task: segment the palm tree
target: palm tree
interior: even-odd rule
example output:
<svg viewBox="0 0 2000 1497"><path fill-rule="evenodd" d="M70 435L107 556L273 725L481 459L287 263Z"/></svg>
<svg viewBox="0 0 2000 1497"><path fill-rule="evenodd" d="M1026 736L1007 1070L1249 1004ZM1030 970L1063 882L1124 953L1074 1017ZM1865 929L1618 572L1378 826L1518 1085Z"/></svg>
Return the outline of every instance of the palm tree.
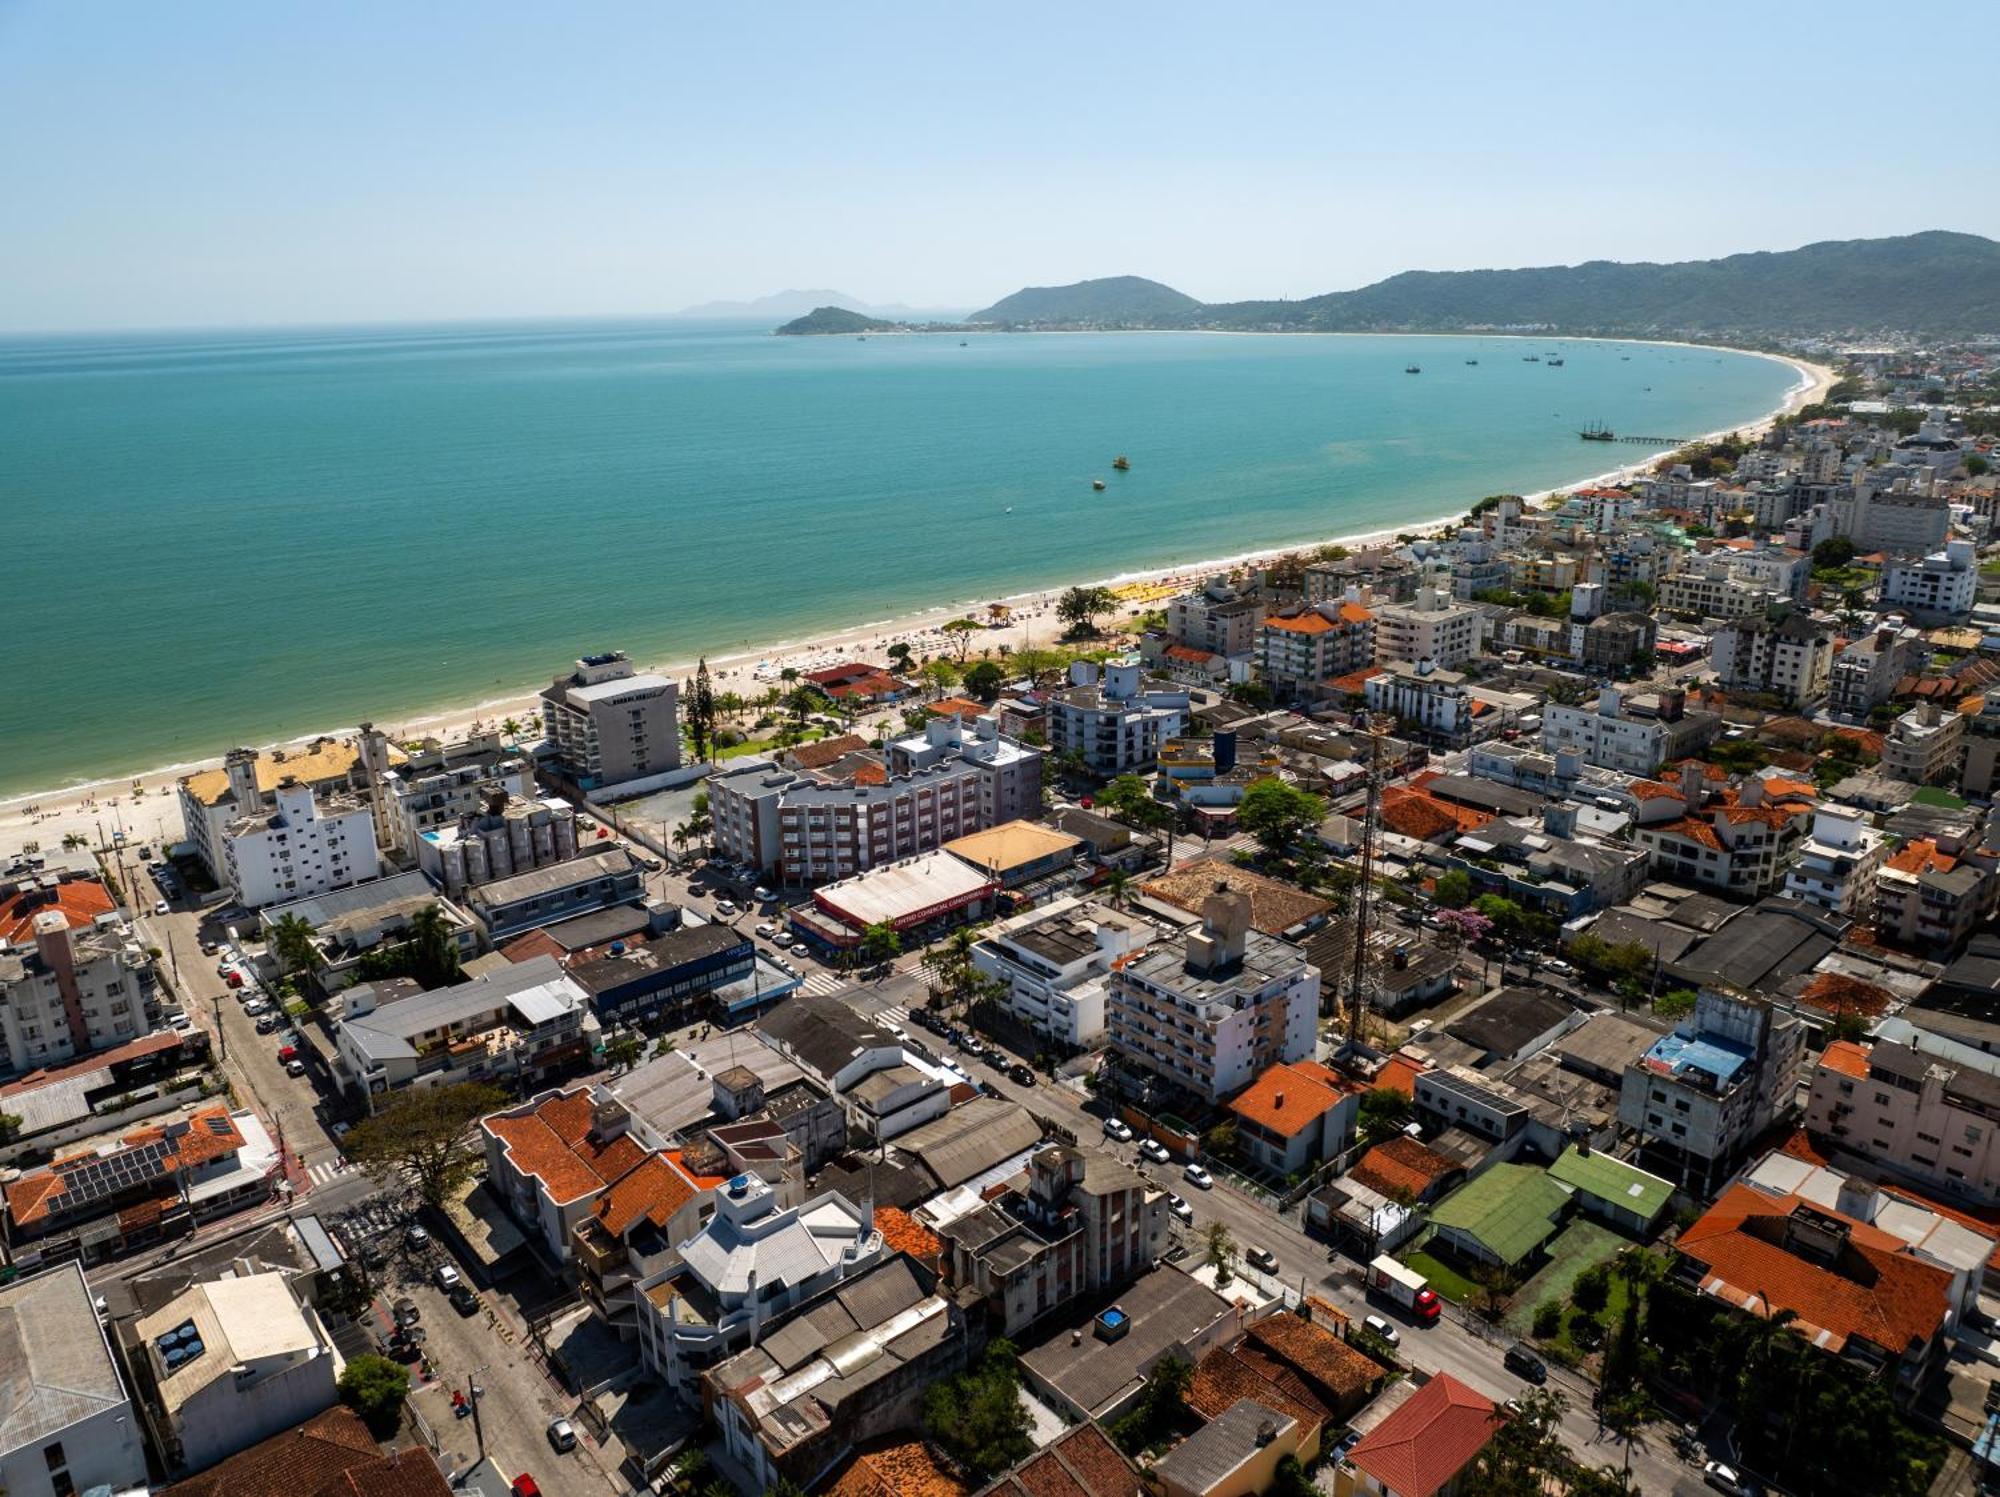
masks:
<svg viewBox="0 0 2000 1497"><path fill-rule="evenodd" d="M505 736L510 739L518 738L523 729L521 723L513 717L509 716L502 723L502 731Z"/></svg>
<svg viewBox="0 0 2000 1497"><path fill-rule="evenodd" d="M281 918L273 928L270 945L284 972L288 974L311 970L321 964L321 956L314 942L315 931L312 924L297 914L287 914Z"/></svg>
<svg viewBox="0 0 2000 1497"><path fill-rule="evenodd" d="M1106 887L1113 905L1121 907L1126 903L1131 882L1130 876L1124 869L1114 869L1106 880Z"/></svg>

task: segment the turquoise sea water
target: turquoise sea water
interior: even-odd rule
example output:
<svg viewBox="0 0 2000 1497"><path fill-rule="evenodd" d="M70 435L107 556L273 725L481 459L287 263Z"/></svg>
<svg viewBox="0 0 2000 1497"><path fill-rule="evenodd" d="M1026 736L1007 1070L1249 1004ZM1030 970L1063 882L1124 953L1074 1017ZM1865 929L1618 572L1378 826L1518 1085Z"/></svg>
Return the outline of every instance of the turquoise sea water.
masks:
<svg viewBox="0 0 2000 1497"><path fill-rule="evenodd" d="M713 655L942 605L1439 517L1490 491L1534 491L1640 458L1642 448L1579 443L1582 424L1677 437L1748 421L1777 406L1795 375L1768 359L1676 347L1483 338L999 335L780 339L759 328L658 321L76 337L0 340L0 511L9 519L5 592L13 684L0 698L0 792L21 792L207 757L231 746L488 699L539 684L581 651L620 647L647 661ZM1564 368L1521 361L1560 347Z"/></svg>

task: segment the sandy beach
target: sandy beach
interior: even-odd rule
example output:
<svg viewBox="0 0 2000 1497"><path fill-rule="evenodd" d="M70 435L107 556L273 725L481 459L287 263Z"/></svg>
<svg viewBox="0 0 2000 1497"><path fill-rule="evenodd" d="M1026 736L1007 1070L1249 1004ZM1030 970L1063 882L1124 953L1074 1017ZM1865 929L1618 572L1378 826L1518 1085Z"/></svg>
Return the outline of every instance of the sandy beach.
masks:
<svg viewBox="0 0 2000 1497"><path fill-rule="evenodd" d="M57 791L24 794L0 801L0 858L30 846L59 847L65 836L80 835L99 845L119 830L140 841L178 840L181 834L175 783L189 772L218 765L229 744L220 744L214 757ZM941 626L954 619L984 613L985 603L931 609L891 621L708 659L715 690L755 698L787 667L808 670L856 656L880 664L892 643L907 642L915 659L955 652ZM1473 499L1460 496L1435 517L1392 529L1300 540L1236 555L1089 580L1134 592L1111 627L1115 628L1177 591L1212 574L1324 545L1363 547L1414 532L1428 534L1459 521ZM475 724L537 723L539 682L515 695L377 723L397 739L452 738ZM1054 609L1064 585L1000 599L1011 610L1007 622L975 636L973 654L1053 645L1063 629ZM1754 423L1728 429L1752 437L1763 434L1778 417L1822 399L1836 377L1831 369L1796 358L1760 354L1792 367L1800 377L1780 407ZM1532 502L1580 488L1620 483L1651 467L1662 454L1650 450L1620 467L1524 496ZM696 661L675 659L642 666L681 679L693 673ZM256 746L266 749L308 743L316 734ZM322 733L349 736L355 725L329 725ZM1696 440L1727 435L1719 430Z"/></svg>

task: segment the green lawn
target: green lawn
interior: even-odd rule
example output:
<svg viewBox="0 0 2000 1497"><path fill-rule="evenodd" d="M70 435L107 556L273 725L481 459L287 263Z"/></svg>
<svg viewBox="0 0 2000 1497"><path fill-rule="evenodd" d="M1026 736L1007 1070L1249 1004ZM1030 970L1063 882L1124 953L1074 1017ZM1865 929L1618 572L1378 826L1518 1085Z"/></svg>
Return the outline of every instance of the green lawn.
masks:
<svg viewBox="0 0 2000 1497"><path fill-rule="evenodd" d="M1576 1219L1550 1242L1550 1261L1517 1293L1505 1324L1522 1337L1530 1335L1535 1309L1552 1300L1564 1306L1562 1330L1547 1344L1574 1361L1586 1354L1570 1340L1568 1325L1570 1296L1577 1278L1594 1264L1608 1262L1630 1244L1630 1240L1594 1222ZM1606 1308L1595 1318L1607 1330L1618 1321L1629 1293L1623 1279L1612 1276Z"/></svg>
<svg viewBox="0 0 2000 1497"><path fill-rule="evenodd" d="M1456 1303L1466 1303L1475 1299L1481 1292L1479 1286L1462 1274L1426 1252L1420 1250L1404 1253L1401 1261L1427 1278L1432 1289L1439 1295Z"/></svg>

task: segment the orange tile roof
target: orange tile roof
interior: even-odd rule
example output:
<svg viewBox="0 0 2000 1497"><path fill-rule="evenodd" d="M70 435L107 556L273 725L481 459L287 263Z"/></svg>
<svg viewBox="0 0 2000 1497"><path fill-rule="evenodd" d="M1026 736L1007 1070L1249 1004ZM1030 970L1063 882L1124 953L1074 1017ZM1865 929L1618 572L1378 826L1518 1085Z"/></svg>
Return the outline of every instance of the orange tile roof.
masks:
<svg viewBox="0 0 2000 1497"><path fill-rule="evenodd" d="M1800 1001L1830 1014L1852 1013L1865 1017L1879 1017L1887 1012L1894 997L1889 990L1857 978L1834 972L1821 972L1800 993Z"/></svg>
<svg viewBox="0 0 2000 1497"><path fill-rule="evenodd" d="M499 1116L486 1119L483 1128L502 1140L506 1156L516 1169L541 1181L553 1204L570 1204L601 1189L637 1165L648 1152L624 1133L601 1145L590 1139L592 1104L588 1088L582 1088L550 1098L532 1112L512 1117Z"/></svg>
<svg viewBox="0 0 2000 1497"><path fill-rule="evenodd" d="M1425 1063L1412 1057L1396 1054L1389 1057L1374 1078L1374 1089L1395 1090L1406 1096L1414 1096L1414 1079L1431 1068Z"/></svg>
<svg viewBox="0 0 2000 1497"><path fill-rule="evenodd" d="M1331 679L1325 684L1332 690L1345 694L1353 695L1362 693L1368 680L1385 673L1381 667L1368 666Z"/></svg>
<svg viewBox="0 0 2000 1497"><path fill-rule="evenodd" d="M1838 1355L1850 1339L1859 1338L1896 1356L1931 1340L1942 1328L1950 1307L1951 1273L1914 1256L1900 1240L1872 1226L1806 1203L1796 1196L1773 1196L1741 1184L1730 1187L1710 1210L1681 1234L1677 1250L1704 1270L1702 1289L1762 1317L1789 1308L1797 1317L1792 1326L1815 1345ZM1836 1268L1789 1251L1784 1244L1788 1218L1802 1207L1841 1224L1849 1236Z"/></svg>
<svg viewBox="0 0 2000 1497"><path fill-rule="evenodd" d="M1381 821L1393 831L1416 840L1433 840L1453 832L1479 830L1495 820L1492 815L1437 798L1411 786L1390 786L1382 793Z"/></svg>
<svg viewBox="0 0 2000 1497"><path fill-rule="evenodd" d="M852 782L854 786L886 785L888 780L886 766L871 762L858 765L852 777Z"/></svg>
<svg viewBox="0 0 2000 1497"><path fill-rule="evenodd" d="M1950 872L1956 865L1957 859L1951 855L1941 852L1934 838L1915 838L1903 844L1886 860L1886 867L1905 874L1916 875L1932 872Z"/></svg>
<svg viewBox="0 0 2000 1497"><path fill-rule="evenodd" d="M384 1457L359 1417L343 1405L338 1405L231 1456L220 1463L165 1489L162 1497L299 1497L320 1491L347 1470L379 1463Z"/></svg>
<svg viewBox="0 0 2000 1497"><path fill-rule="evenodd" d="M1394 1411L1348 1453L1347 1459L1399 1497L1430 1497L1450 1483L1485 1447L1500 1425L1495 1403L1446 1373L1439 1373Z"/></svg>
<svg viewBox="0 0 2000 1497"><path fill-rule="evenodd" d="M1294 1314L1282 1312L1252 1324L1246 1333L1249 1340L1344 1401L1358 1398L1389 1370L1332 1332Z"/></svg>
<svg viewBox="0 0 2000 1497"><path fill-rule="evenodd" d="M976 701L961 697L949 697L926 705L926 710L939 717L978 718L993 709Z"/></svg>
<svg viewBox="0 0 2000 1497"><path fill-rule="evenodd" d="M1309 1429L1324 1424L1332 1413L1306 1390L1307 1398L1266 1375L1250 1360L1227 1348L1217 1347L1208 1352L1197 1365L1186 1394L1186 1403L1205 1420L1215 1420L1241 1400L1249 1398L1298 1421L1301 1427L1301 1444L1310 1444Z"/></svg>
<svg viewBox="0 0 2000 1497"><path fill-rule="evenodd" d="M1837 1040L1828 1044L1821 1056L1820 1063L1823 1067L1853 1078L1864 1078L1868 1075L1869 1048L1858 1043L1842 1040Z"/></svg>
<svg viewBox="0 0 2000 1497"><path fill-rule="evenodd" d="M1809 801L1817 801L1818 787L1810 782L1773 775L1763 778L1763 793L1772 800L1803 799Z"/></svg>
<svg viewBox="0 0 2000 1497"><path fill-rule="evenodd" d="M1229 1104L1232 1113L1278 1136L1290 1139L1316 1124L1350 1092L1332 1085L1291 1065L1281 1063L1271 1066Z"/></svg>
<svg viewBox="0 0 2000 1497"><path fill-rule="evenodd" d="M683 1206L697 1195L697 1186L685 1170L665 1154L655 1153L646 1155L602 1191L591 1212L599 1224L613 1237L622 1237L643 1219L663 1228Z"/></svg>
<svg viewBox="0 0 2000 1497"><path fill-rule="evenodd" d="M538 956L547 955L561 962L570 955L569 950L544 930L536 929L502 944L496 949L499 954L516 963L526 962Z"/></svg>
<svg viewBox="0 0 2000 1497"><path fill-rule="evenodd" d="M1307 612L1294 616L1275 615L1264 618L1264 628L1304 634L1319 634L1332 631L1337 627L1335 622L1316 612Z"/></svg>
<svg viewBox="0 0 2000 1497"><path fill-rule="evenodd" d="M1436 1183L1461 1168L1455 1161L1406 1136L1397 1136L1369 1149L1349 1172L1349 1178L1392 1198L1403 1192L1413 1199L1421 1198Z"/></svg>
<svg viewBox="0 0 2000 1497"><path fill-rule="evenodd" d="M1711 850L1720 852L1724 850L1721 838L1710 823L1699 817L1687 816L1675 821L1648 828L1643 828L1641 832L1664 835L1677 835Z"/></svg>
<svg viewBox="0 0 2000 1497"><path fill-rule="evenodd" d="M106 1156L89 1149L53 1159L50 1164L17 1180L5 1189L6 1208L18 1228L35 1224L55 1211L68 1188L68 1168L103 1158L116 1158L118 1150ZM247 1142L224 1104L217 1104L189 1114L187 1127L164 1163L169 1171L195 1168L239 1152ZM127 1150L167 1139L166 1124L154 1124L121 1135L120 1144ZM149 1203L124 1208L139 1211Z"/></svg>
<svg viewBox="0 0 2000 1497"><path fill-rule="evenodd" d="M938 1265L942 1242L937 1235L900 1208L879 1206L875 1210L874 1224L890 1251L906 1254L932 1267Z"/></svg>
<svg viewBox="0 0 2000 1497"><path fill-rule="evenodd" d="M1372 622L1374 618L1373 612L1355 601L1343 601L1338 610L1341 620L1348 623L1359 623Z"/></svg>
<svg viewBox="0 0 2000 1497"><path fill-rule="evenodd" d="M113 912L118 906L101 880L86 877L64 880L51 892L38 889L20 889L0 901L0 944L29 944L32 940L32 923L35 916L51 910L61 911L72 928L86 928L98 917Z"/></svg>
<svg viewBox="0 0 2000 1497"><path fill-rule="evenodd" d="M980 1497L1146 1497L1148 1489L1136 1471L1094 1422L1081 1424L980 1492Z"/></svg>
<svg viewBox="0 0 2000 1497"><path fill-rule="evenodd" d="M841 1473L825 1490L827 1497L964 1497L969 1489L938 1465L921 1439L906 1439L857 1452Z"/></svg>
<svg viewBox="0 0 2000 1497"><path fill-rule="evenodd" d="M1629 783L1627 789L1638 800L1684 799L1684 792L1679 786L1648 779L1638 779Z"/></svg>
<svg viewBox="0 0 2000 1497"><path fill-rule="evenodd" d="M857 734L842 734L832 736L809 743L796 745L789 752L790 759L797 768L808 771L822 768L835 762L846 754L867 748L867 741Z"/></svg>

